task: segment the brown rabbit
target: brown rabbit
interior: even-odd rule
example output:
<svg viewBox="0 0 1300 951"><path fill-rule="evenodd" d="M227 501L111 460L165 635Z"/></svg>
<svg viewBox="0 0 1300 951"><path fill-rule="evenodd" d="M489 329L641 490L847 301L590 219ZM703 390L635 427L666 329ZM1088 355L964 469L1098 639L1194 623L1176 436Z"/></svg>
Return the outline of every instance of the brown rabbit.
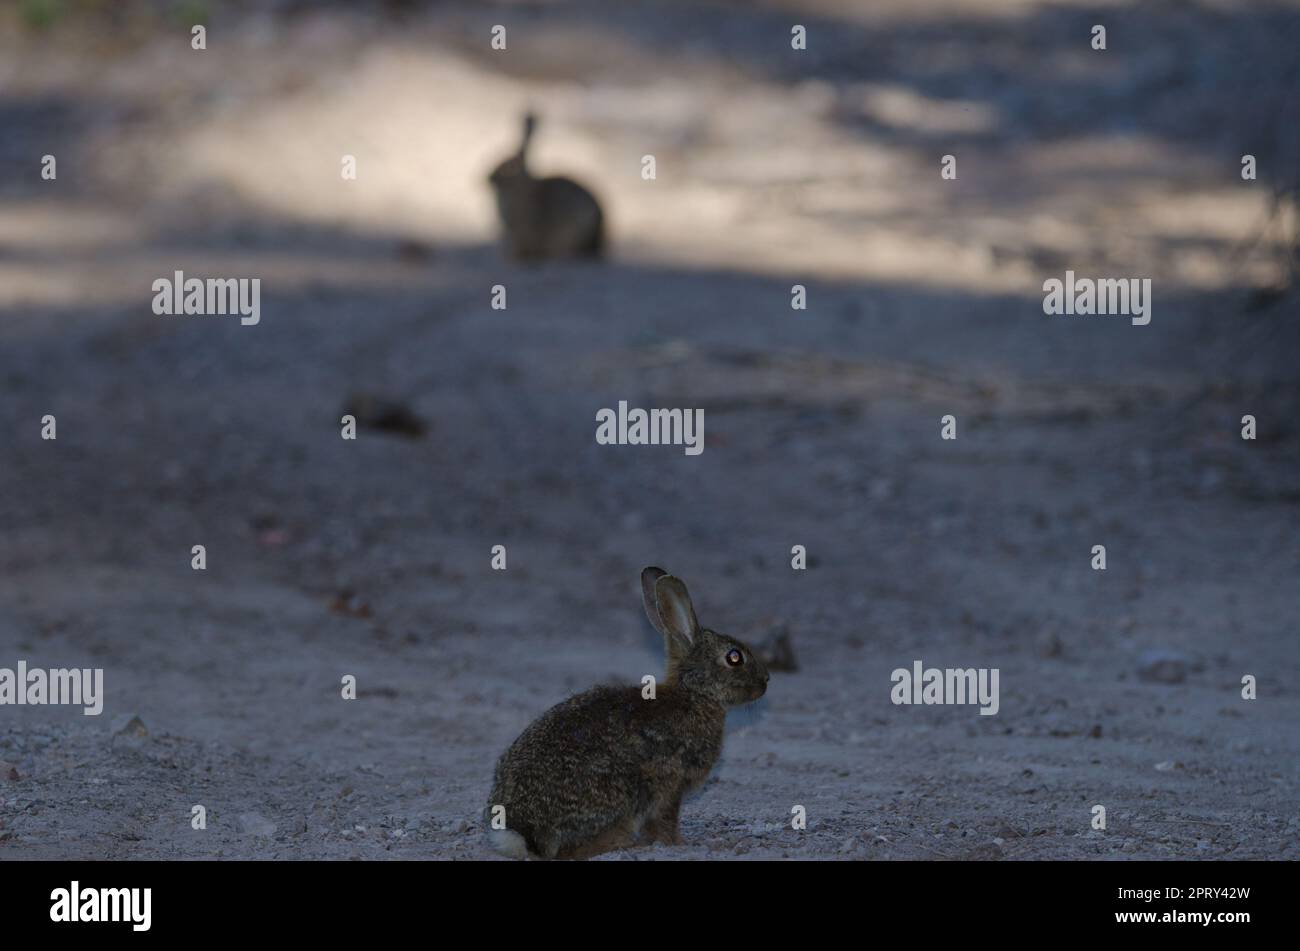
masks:
<svg viewBox="0 0 1300 951"><path fill-rule="evenodd" d="M644 606L651 623L666 639L667 672L653 699L646 699L638 686L600 686L575 696L550 709L526 728L500 758L485 816L491 846L510 857L582 858L614 849L652 842L679 843L678 816L683 796L703 783L722 750L726 708L759 699L765 693L769 673L750 647L738 640L699 626L685 584L656 567L646 567L641 576Z"/></svg>
<svg viewBox="0 0 1300 951"><path fill-rule="evenodd" d="M505 243L511 255L520 260L574 257L595 257L601 254L604 245L603 214L599 203L591 192L573 180L563 177L536 178L529 171L526 160L527 150L538 122L531 113L524 116L523 136L518 152L497 166L488 179L495 193L498 210L503 226Z"/></svg>

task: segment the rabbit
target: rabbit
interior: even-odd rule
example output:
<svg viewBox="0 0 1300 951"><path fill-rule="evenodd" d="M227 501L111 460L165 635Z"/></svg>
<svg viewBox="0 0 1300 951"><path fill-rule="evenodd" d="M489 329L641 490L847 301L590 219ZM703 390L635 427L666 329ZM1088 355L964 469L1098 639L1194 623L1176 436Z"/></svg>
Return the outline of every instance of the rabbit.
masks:
<svg viewBox="0 0 1300 951"><path fill-rule="evenodd" d="M523 135L518 152L498 165L487 178L495 193L498 211L502 222L506 247L512 256L520 260L574 257L598 257L604 248L604 217L600 204L590 191L573 180L563 177L536 178L529 171L526 160L528 147L537 126L536 117L530 113L524 116Z"/></svg>
<svg viewBox="0 0 1300 951"><path fill-rule="evenodd" d="M747 643L700 626L684 582L656 567L646 567L641 575L644 608L651 623L666 639L667 671L654 699L645 699L640 686L599 686L559 703L530 724L500 757L485 816L490 846L507 857L584 858L611 850L656 842L679 845L678 816L683 797L702 784L722 752L726 708L757 700L765 694L769 676L763 663ZM492 829L494 806L504 806L504 828Z"/></svg>

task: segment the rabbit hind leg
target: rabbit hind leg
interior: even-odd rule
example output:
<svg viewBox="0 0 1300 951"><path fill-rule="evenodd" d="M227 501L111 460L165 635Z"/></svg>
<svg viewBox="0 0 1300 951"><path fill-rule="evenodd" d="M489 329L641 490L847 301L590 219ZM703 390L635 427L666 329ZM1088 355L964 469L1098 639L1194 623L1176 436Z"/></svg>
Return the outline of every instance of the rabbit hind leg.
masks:
<svg viewBox="0 0 1300 951"><path fill-rule="evenodd" d="M648 843L659 842L668 845L681 844L682 840L679 830L679 817L682 795L678 793L667 800L656 814L652 815L645 825L643 832L643 841Z"/></svg>
<svg viewBox="0 0 1300 951"><path fill-rule="evenodd" d="M607 852L631 847L637 844L640 823L633 818L622 818L590 839L561 851L558 857L572 859L584 859Z"/></svg>

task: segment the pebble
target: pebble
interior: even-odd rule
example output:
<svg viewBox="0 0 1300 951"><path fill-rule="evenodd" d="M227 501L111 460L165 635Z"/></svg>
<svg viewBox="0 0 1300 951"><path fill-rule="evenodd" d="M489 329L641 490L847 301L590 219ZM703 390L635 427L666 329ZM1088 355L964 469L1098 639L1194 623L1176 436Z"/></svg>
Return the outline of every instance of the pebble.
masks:
<svg viewBox="0 0 1300 951"><path fill-rule="evenodd" d="M257 813L243 813L238 818L239 826L244 833L256 836L270 837L276 832L276 824Z"/></svg>
<svg viewBox="0 0 1300 951"><path fill-rule="evenodd" d="M114 736L148 736L148 730L142 719L138 715L129 714L116 718L112 724L112 731Z"/></svg>
<svg viewBox="0 0 1300 951"><path fill-rule="evenodd" d="M1139 655L1137 663L1139 678L1144 681L1171 684L1183 683L1186 679L1189 671L1199 670L1202 666L1191 655L1175 649L1155 648L1144 651Z"/></svg>

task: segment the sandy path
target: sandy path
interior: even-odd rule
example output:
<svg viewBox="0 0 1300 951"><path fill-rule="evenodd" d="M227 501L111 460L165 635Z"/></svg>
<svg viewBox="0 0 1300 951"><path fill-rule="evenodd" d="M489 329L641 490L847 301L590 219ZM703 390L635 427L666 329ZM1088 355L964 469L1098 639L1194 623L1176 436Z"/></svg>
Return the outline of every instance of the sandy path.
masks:
<svg viewBox="0 0 1300 951"><path fill-rule="evenodd" d="M49 708L2 708L0 754L22 778L0 782L0 857L484 857L477 827L495 756L542 709L590 683L659 672L658 646L638 608L637 572L655 562L687 579L705 623L750 639L788 625L802 669L775 677L767 699L732 715L723 764L683 812L686 845L614 857L1297 857L1299 476L1291 334L1233 356L1244 283L1269 264L1223 265L1262 207L1218 174L1218 145L1187 149L1190 134L1139 94L1130 133L1086 113L1076 137L1048 125L1056 88L1016 97L970 83L971 110L946 106L919 54L945 48L923 15L901 27L885 61L851 76L852 29L803 82L751 49L721 64L695 53L665 76L656 40L610 48L581 41L588 84L545 72L556 52L500 70L468 46L481 17L454 5L405 29L318 17L280 28L275 63L258 70L190 60L154 40L75 65L26 45L0 108L15 123L6 158L58 147L66 191L9 182L0 196L0 503L0 664L103 666L110 696L102 718ZM481 171L514 134L499 118L540 97L553 118L543 157L599 181L623 239L611 264L518 269L492 249ZM1037 286L1064 264L1154 275L1160 292L1154 323L1047 321ZM147 284L175 269L263 277L260 325L152 316ZM594 413L618 402L706 408L705 454L594 445ZM919 658L932 665L1001 669L1001 712L891 705L889 671ZM428 437L339 439L336 418L354 388L400 396L432 424ZM1177 36L1204 38L1208 68L1222 68L1212 25L1273 55L1267 26L1166 14ZM1014 42L975 22L960 57L1059 37L1063 22L1037 7ZM1139 681L1137 656L1152 647L1185 652L1195 668L1177 685ZM944 136L959 136L970 179L940 196L927 156ZM706 21L748 45L777 12L750 21L721 6ZM1119 68L1106 102L1160 85L1157 66ZM361 150L363 174L350 194L337 181L338 153ZM660 151L662 179L648 186L635 173L642 150ZM1268 421L1257 444L1235 438L1244 411ZM610 38L643 21L611 14L590 28ZM559 45L569 26L533 16L537 36ZM369 608L361 618L330 609L343 589ZM768 148L776 115L802 101L776 144ZM670 4L635 8L649 19L688 15ZM37 438L42 414L58 415L58 441ZM938 439L943 414L959 416L959 440ZM793 282L808 286L808 311L790 311ZM339 699L341 675L358 677L360 700ZM1242 674L1258 676L1260 700L1239 698ZM810 569L790 570L791 545L808 546ZM493 544L508 546L508 571L488 567ZM1089 550L1107 545L1108 571L1089 570ZM487 305L495 283L508 285L507 311ZM793 805L807 806L808 831L788 828ZM190 571L190 545L202 543L209 569ZM1088 827L1095 803L1108 807L1108 831ZM208 830L190 829L191 805L207 806ZM134 714L149 735L113 735ZM150 75L180 76L164 95Z"/></svg>

